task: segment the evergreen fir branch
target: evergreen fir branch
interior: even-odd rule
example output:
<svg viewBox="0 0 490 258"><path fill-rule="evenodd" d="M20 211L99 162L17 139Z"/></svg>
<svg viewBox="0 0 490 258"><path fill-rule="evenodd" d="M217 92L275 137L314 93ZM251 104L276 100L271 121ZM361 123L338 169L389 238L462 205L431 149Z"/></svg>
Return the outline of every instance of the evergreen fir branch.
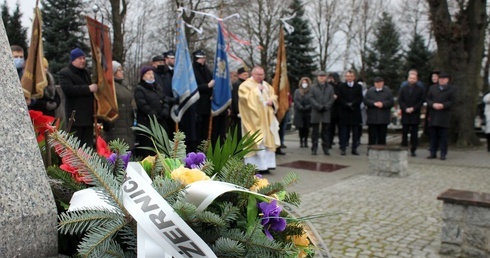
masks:
<svg viewBox="0 0 490 258"><path fill-rule="evenodd" d="M127 246L126 250L136 252L137 250L137 236L135 230L128 224L127 224L118 232L118 236L121 240L122 243Z"/></svg>
<svg viewBox="0 0 490 258"><path fill-rule="evenodd" d="M70 136L65 132L58 131L51 134L50 143L58 152L60 157L65 158L67 163L76 168L78 173L82 174L84 178L90 182L90 184L97 186L103 189L102 194L107 196L105 199L109 201L110 204L119 209L127 216L129 215L122 202L120 188L121 184L109 170L107 163L102 160L99 155L95 154L92 149L84 145L83 147L79 148L79 142L74 136Z"/></svg>
<svg viewBox="0 0 490 258"><path fill-rule="evenodd" d="M113 240L109 240L109 243L106 249L101 252L103 253L97 253L91 256L96 257L115 258L123 258L128 257L128 254L126 254L119 244Z"/></svg>
<svg viewBox="0 0 490 258"><path fill-rule="evenodd" d="M59 221L58 230L63 234L80 234L94 227L98 227L105 224L110 221L115 220L119 220L121 221L125 219L122 214L115 213L112 211L104 208L100 208L95 210L80 210L61 213L58 217Z"/></svg>
<svg viewBox="0 0 490 258"><path fill-rule="evenodd" d="M221 173L217 175L218 180L238 185L247 188L249 188L254 185L256 181L252 175L254 175L256 171L255 166L250 164L244 164L242 160L237 159L236 157L231 157L226 163L221 170Z"/></svg>
<svg viewBox="0 0 490 258"><path fill-rule="evenodd" d="M139 147L137 148L150 150L152 151L162 153L169 158L171 150L171 143L165 130L158 122L157 118L154 116L150 117L150 128L143 125L139 124L135 127L133 127L134 131L138 132L142 135L152 140L156 148L146 147Z"/></svg>
<svg viewBox="0 0 490 258"><path fill-rule="evenodd" d="M229 202L223 202L225 203L221 203L219 206L221 210L221 217L225 222L229 223L236 220L240 214L239 215L240 210L231 203Z"/></svg>
<svg viewBox="0 0 490 258"><path fill-rule="evenodd" d="M116 242L112 241L116 234L122 229L126 226L125 220L112 220L98 227L91 228L83 238L79 246L78 250L81 255L85 257L98 257L94 255L104 253L109 249L114 249L110 246Z"/></svg>
<svg viewBox="0 0 490 258"><path fill-rule="evenodd" d="M287 192L285 196L283 201L287 203L291 204L298 207L301 203L300 196L298 193L294 192Z"/></svg>
<svg viewBox="0 0 490 258"><path fill-rule="evenodd" d="M258 188L258 193L260 193L269 196L273 195L285 190L284 185L280 182L273 182L275 183L271 183L268 185L259 189Z"/></svg>
<svg viewBox="0 0 490 258"><path fill-rule="evenodd" d="M79 182L74 179L72 175L67 172L61 169L57 166L54 165L47 168L47 173L50 178L62 181L64 187L65 187L73 191L76 191L81 190L86 188L86 185Z"/></svg>
<svg viewBox="0 0 490 258"><path fill-rule="evenodd" d="M155 190L168 202L172 205L174 203L180 198L178 197L182 194L181 192L186 188L181 183L175 180L169 178L165 178L161 176L157 176L153 181L152 184Z"/></svg>
<svg viewBox="0 0 490 258"><path fill-rule="evenodd" d="M299 175L295 173L289 173L289 174L285 176L282 180L282 185L283 183L284 188L288 188L298 183L299 181Z"/></svg>
<svg viewBox="0 0 490 258"><path fill-rule="evenodd" d="M211 177L213 176L214 172L214 165L212 161L210 160L206 160L200 167L199 165L199 170L200 170L207 175Z"/></svg>
<svg viewBox="0 0 490 258"><path fill-rule="evenodd" d="M179 131L178 132L174 132L174 136L172 144L172 149L170 155L171 158L177 159L181 159L185 158L186 154L185 135L183 132Z"/></svg>
<svg viewBox="0 0 490 258"><path fill-rule="evenodd" d="M244 244L237 241L226 238L221 237L217 239L215 243L212 247L213 252L219 257L244 257L246 250Z"/></svg>
<svg viewBox="0 0 490 258"><path fill-rule="evenodd" d="M214 213L207 211L202 211L204 212L200 212L196 213L196 219L197 219L204 223L213 225L214 226L219 228L224 227L227 225L226 221L225 221L218 215Z"/></svg>
<svg viewBox="0 0 490 258"><path fill-rule="evenodd" d="M189 223L195 223L196 221L195 222L197 215L197 207L194 205L190 203L178 200L172 206L172 207L181 218L185 221Z"/></svg>

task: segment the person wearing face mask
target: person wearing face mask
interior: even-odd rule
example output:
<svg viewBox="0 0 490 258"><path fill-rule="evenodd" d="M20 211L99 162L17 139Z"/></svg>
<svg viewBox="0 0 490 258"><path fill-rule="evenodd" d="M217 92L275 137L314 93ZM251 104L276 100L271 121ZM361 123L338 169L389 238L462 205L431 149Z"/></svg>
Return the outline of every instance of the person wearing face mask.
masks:
<svg viewBox="0 0 490 258"><path fill-rule="evenodd" d="M310 116L312 107L310 101L311 96L310 87L311 83L311 79L307 77L300 78L298 89L295 90L293 99L294 105L294 116L293 123L298 130L299 131L300 145L301 148L305 147L306 149L308 146L308 139L310 123Z"/></svg>
<svg viewBox="0 0 490 258"><path fill-rule="evenodd" d="M54 78L48 70L49 64L46 58L43 58L43 65L46 75L48 82L47 86L44 89L44 93L42 98L36 100L30 107L31 110L35 110L43 112L43 114L54 117L55 115L55 111L59 106L61 102L61 99L59 95L56 90Z"/></svg>
<svg viewBox="0 0 490 258"><path fill-rule="evenodd" d="M12 45L11 48L12 55L14 60L15 67L16 67L19 78L21 80L24 70L25 63L24 52L23 48L17 45Z"/></svg>
<svg viewBox="0 0 490 258"><path fill-rule="evenodd" d="M82 49L76 48L70 52L70 58L71 62L68 67L66 67L59 71L59 82L65 97L65 114L67 123L69 123L73 111L76 111L72 126L70 130L80 141L81 145L85 144L89 147L94 147L94 93L98 91L98 85L91 82L91 76L89 72L86 68L86 56Z"/></svg>
<svg viewBox="0 0 490 258"><path fill-rule="evenodd" d="M156 82L152 66L142 66L140 73L140 81L136 87L134 94L134 98L137 106L137 123L145 126L149 128L150 126L150 118L156 118L158 123L168 132L166 121L170 116L170 107L168 99L164 95L160 85ZM145 135L138 134L137 139L139 143L139 147L154 147L152 140ZM156 154L152 151L140 149L136 149L136 156L145 157L149 155L154 155Z"/></svg>
<svg viewBox="0 0 490 258"><path fill-rule="evenodd" d="M311 155L317 155L317 151L319 140L320 124L321 126L321 136L324 155L330 155L329 150L329 133L331 117L331 109L335 99L334 96L334 90L332 86L327 83L327 75L325 71L317 71L317 79L311 87L311 97L310 101L312 106L311 116L312 138Z"/></svg>

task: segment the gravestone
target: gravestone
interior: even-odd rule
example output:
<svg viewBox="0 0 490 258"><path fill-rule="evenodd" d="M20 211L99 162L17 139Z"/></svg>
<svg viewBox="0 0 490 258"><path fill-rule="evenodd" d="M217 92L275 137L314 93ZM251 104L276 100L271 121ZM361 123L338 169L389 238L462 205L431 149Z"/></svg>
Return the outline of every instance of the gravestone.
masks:
<svg viewBox="0 0 490 258"><path fill-rule="evenodd" d="M47 178L39 148L36 141L33 127L29 117L27 108L13 60L3 21L0 20L0 122L0 249L0 257L42 257L57 256L57 212L54 199Z"/></svg>

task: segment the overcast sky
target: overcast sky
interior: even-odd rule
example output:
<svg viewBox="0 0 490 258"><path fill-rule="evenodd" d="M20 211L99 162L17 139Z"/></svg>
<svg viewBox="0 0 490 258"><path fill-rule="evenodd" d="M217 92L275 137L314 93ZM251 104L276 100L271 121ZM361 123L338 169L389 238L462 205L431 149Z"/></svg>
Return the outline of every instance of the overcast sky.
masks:
<svg viewBox="0 0 490 258"><path fill-rule="evenodd" d="M21 0L23 1L15 0L7 0L7 4L9 8L10 13L12 14L13 10L15 10L16 3L19 2L20 4L20 10L23 15L22 16L22 25L29 28L29 32L32 24L33 11L36 3L36 0Z"/></svg>

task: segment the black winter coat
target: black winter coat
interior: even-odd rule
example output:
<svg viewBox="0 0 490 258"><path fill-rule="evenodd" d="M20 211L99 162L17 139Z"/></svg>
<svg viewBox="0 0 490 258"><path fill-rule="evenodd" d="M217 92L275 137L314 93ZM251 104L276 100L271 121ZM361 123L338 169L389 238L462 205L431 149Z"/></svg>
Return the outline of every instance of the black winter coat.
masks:
<svg viewBox="0 0 490 258"><path fill-rule="evenodd" d="M432 85L428 92L427 101L427 105L429 109L429 126L435 126L449 128L450 120L450 111L455 100L455 90L454 86L450 85L444 86L442 90L439 87L439 85ZM433 109L433 103L439 103L443 104L444 108L440 110Z"/></svg>
<svg viewBox="0 0 490 258"><path fill-rule="evenodd" d="M91 83L91 78L89 72L85 69L79 69L71 64L59 71L59 81L65 97L65 108L66 122L70 118L72 111L76 109L75 120L72 126L92 126L94 122L94 94L90 91L89 86Z"/></svg>
<svg viewBox="0 0 490 258"><path fill-rule="evenodd" d="M362 86L356 83L354 83L353 87L349 87L347 83L342 83L338 88L337 100L338 106L339 121L339 125L362 125L362 119L360 105L363 101Z"/></svg>
<svg viewBox="0 0 490 258"><path fill-rule="evenodd" d="M208 88L208 84L213 78L212 74L208 67L199 63L195 61L193 64L193 67L197 85L200 96L199 100L197 102L197 110L198 114L203 115L209 115L211 112L211 99L213 92L213 88Z"/></svg>
<svg viewBox="0 0 490 258"><path fill-rule="evenodd" d="M232 86L232 97L231 110L232 116L237 116L239 113L239 105L238 101L239 101L238 93L239 87L245 80L243 80L239 78Z"/></svg>
<svg viewBox="0 0 490 258"><path fill-rule="evenodd" d="M310 90L303 95L302 96L301 91L300 89L296 89L294 93L293 102L294 100L294 113L293 124L298 128L302 128L305 126L309 126L312 107L311 102L311 87Z"/></svg>
<svg viewBox="0 0 490 258"><path fill-rule="evenodd" d="M416 125L420 124L420 120L421 108L425 99L425 91L422 87L415 85L411 86L406 86L400 89L398 102L401 110L402 110L402 114L401 123L404 124L409 124ZM412 113L406 113L406 109L412 107L415 109Z"/></svg>
<svg viewBox="0 0 490 258"><path fill-rule="evenodd" d="M151 117L156 116L158 123L167 130L166 119L170 117L170 107L168 98L165 97L161 88L158 84L154 83L153 84L149 84L144 81L140 81L135 90L134 97L136 103L137 109L137 123L149 127L150 123L149 116Z"/></svg>
<svg viewBox="0 0 490 258"><path fill-rule="evenodd" d="M385 85L381 91L376 91L376 87L372 87L367 91L363 101L367 109L366 114L367 112L367 125L387 125L390 123L391 113L391 109L394 105L394 101L392 91L387 87ZM375 107L374 102L383 102L383 107L381 108Z"/></svg>
<svg viewBox="0 0 490 258"><path fill-rule="evenodd" d="M48 85L45 88L43 97L35 100L34 104L29 109L40 111L45 115L55 117L55 111L61 103L61 98L56 89L55 82L53 77L50 72L46 73L48 81ZM52 105L55 104L55 106Z"/></svg>

